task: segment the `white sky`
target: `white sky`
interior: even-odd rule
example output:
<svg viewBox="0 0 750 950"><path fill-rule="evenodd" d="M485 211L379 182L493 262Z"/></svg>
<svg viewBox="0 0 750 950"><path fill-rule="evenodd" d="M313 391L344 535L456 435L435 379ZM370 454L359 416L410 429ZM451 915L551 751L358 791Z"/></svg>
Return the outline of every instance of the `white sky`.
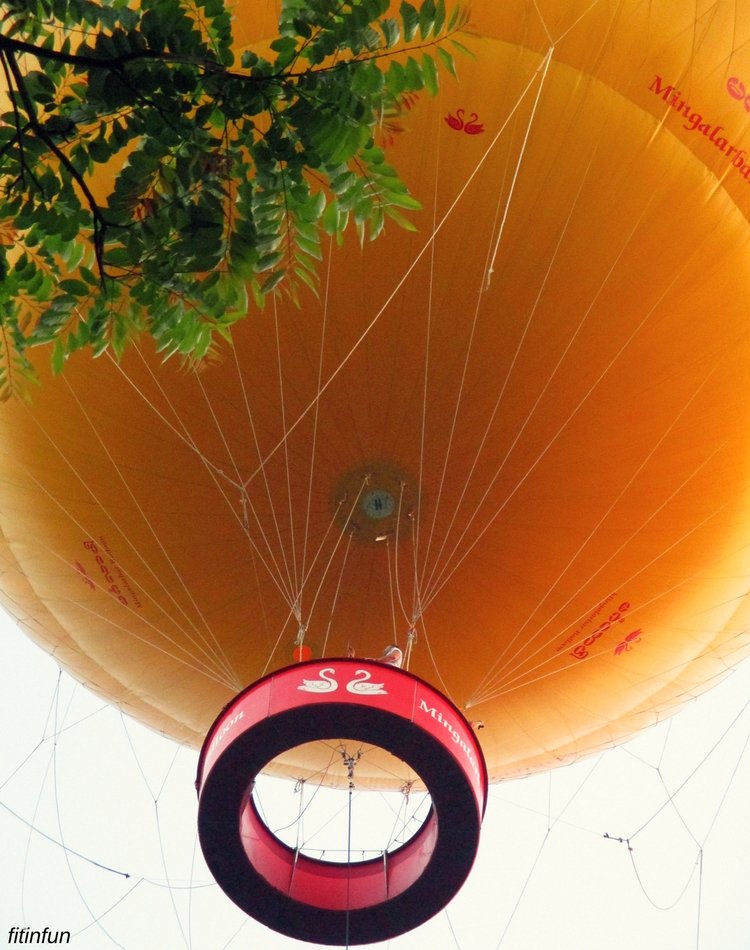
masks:
<svg viewBox="0 0 750 950"><path fill-rule="evenodd" d="M418 930L377 946L400 950L635 950L746 950L750 943L750 819L750 755L746 748L750 734L750 665L745 664L721 685L689 707L670 724L659 726L622 748L552 773L492 787L479 857L466 885L447 909ZM73 950L182 950L272 950L315 946L280 937L240 913L211 881L196 844L194 776L197 756L125 719L58 672L55 663L9 625L0 630L2 745L0 763L0 947L5 947L11 925L72 931ZM631 850L612 838L630 838ZM68 852L39 833L66 844Z"/></svg>

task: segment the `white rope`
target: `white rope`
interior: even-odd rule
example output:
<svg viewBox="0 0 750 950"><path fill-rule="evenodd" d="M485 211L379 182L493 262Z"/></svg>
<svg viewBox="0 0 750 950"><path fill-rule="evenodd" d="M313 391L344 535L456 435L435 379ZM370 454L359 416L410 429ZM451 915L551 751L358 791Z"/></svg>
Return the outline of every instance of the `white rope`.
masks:
<svg viewBox="0 0 750 950"><path fill-rule="evenodd" d="M571 557L512 638L507 643L482 681L487 681L502 659L511 649L538 611L579 558L590 541L643 471L713 374L713 369L697 387L669 425L639 464L616 496ZM599 566L594 574L590 575L564 602L559 603L557 609L534 634L536 640L542 630L551 624L560 613L612 562L703 469L718 453L724 446L720 446L709 454L637 527ZM526 662L563 635L557 630L551 638L542 644L532 653L523 657ZM507 664L498 671L499 675L508 668Z"/></svg>
<svg viewBox="0 0 750 950"><path fill-rule="evenodd" d="M472 515L466 521L462 531L436 578L431 579L429 589L425 594L425 607L435 597L458 567L479 542L542 461L589 399L625 350L656 309L656 303L635 327L621 347L605 366L530 465L490 518L486 519L482 528L461 554L456 557L461 545L468 534L503 469L505 463L526 429L578 336L582 330L596 303L637 231L653 198L651 196L599 286L570 337L506 452L500 465L489 482ZM667 294L666 290L658 302ZM677 280L676 275L671 283Z"/></svg>
<svg viewBox="0 0 750 950"><path fill-rule="evenodd" d="M316 466L320 408L319 401L316 405L313 422L313 429L310 452L309 475L306 512L304 522L305 527L302 548L301 575L306 576L307 553L308 549L312 504L314 478ZM319 393L323 376L324 357L327 332L329 309L329 299L331 279L332 250L332 238L329 245L322 311L321 333L317 380L317 389ZM300 589L300 596L304 593Z"/></svg>
<svg viewBox="0 0 750 950"><path fill-rule="evenodd" d="M363 490L367 482L367 477L365 477L351 506L346 521L339 534L318 582L317 588L312 599L312 603L307 616L309 622L334 559L343 538L347 536L351 539L351 533L346 528L359 502ZM317 562L321 555L327 539L336 521L343 502L340 501L321 542L306 575L302 581L302 587L306 586ZM340 584L341 574L339 578Z"/></svg>
<svg viewBox="0 0 750 950"><path fill-rule="evenodd" d="M280 551L289 579L289 584L293 591L295 604L299 604L301 589L298 582L295 543L294 516L294 506L292 498L292 483L288 447L288 441L284 439L284 465L287 511L289 531L289 545L291 550L287 561L286 544L280 543ZM281 428L282 433L287 431L286 422L285 392L279 329L278 304L277 296L273 295L273 311L278 377L279 405ZM289 566L291 560L291 571Z"/></svg>
<svg viewBox="0 0 750 950"><path fill-rule="evenodd" d="M216 674L208 673L205 664L195 668L205 675L215 678L221 673L221 682L236 683L236 676L224 659L222 654L211 650L208 642L173 597L161 578L153 571L137 549L132 543L125 532L118 528L127 547L132 551L173 603L177 613L181 613L194 632L195 636L191 635L188 629L179 623L176 616L167 612L167 608L141 587L133 581L141 596L152 603L180 632L198 651L204 655L208 664L217 670ZM32 472L21 465L25 475L47 497L79 528L84 537L92 537L94 533L76 519L59 498L49 490ZM133 612L139 621L149 626L161 637L172 643L176 649L182 646L162 630L144 617L129 605L123 605L123 609ZM62 562L67 570L76 573L68 558L63 557L58 551L50 548L38 539L37 543ZM81 476L72 466L66 457L62 455L63 460L80 479L86 489L93 495ZM81 609L87 609L81 601L70 601ZM99 503L99 508L107 514L106 510ZM42 433L48 434L40 426ZM144 638L138 638L149 644Z"/></svg>
<svg viewBox="0 0 750 950"><path fill-rule="evenodd" d="M599 654L592 654L585 658L575 660L539 676L529 679L518 675L515 679L505 680L502 687L493 688L479 695L475 692L466 705L473 706L558 674L566 670L597 659ZM700 522L696 524L656 555L651 560L629 576L621 581L618 587L623 587L648 570L663 557L693 534L719 515L728 505L722 505ZM701 575L699 569L683 577L676 583L665 588L632 610L629 616L636 616L638 612L677 590L688 585ZM539 663L525 673L530 673L552 663L558 662L562 657L556 656ZM650 678L657 679L670 670L664 670ZM676 669L684 668L685 662L678 663Z"/></svg>
<svg viewBox="0 0 750 950"><path fill-rule="evenodd" d="M461 507L492 429L493 424L501 405L539 306L576 208L593 161L592 155L574 198L532 305L494 404L459 497L455 504L451 519L443 535L443 539L432 570L429 576L420 578L422 590L429 589L438 567L443 571L449 560L443 560L444 551ZM505 464L523 431L523 426L497 469L493 481L497 479L504 468ZM483 496L470 520L471 522L478 513L485 496ZM428 599L423 593L422 602L426 608ZM426 558L423 572L427 570Z"/></svg>
<svg viewBox="0 0 750 950"><path fill-rule="evenodd" d="M277 560L271 541L262 524L248 493L244 483L240 487L243 508L249 503L262 539L265 544L270 562L274 566L272 571L249 530L249 525L243 520L246 536L253 549L258 555L265 569L273 580L288 605L292 607L296 599L294 588L286 583L288 579ZM260 459L261 453L257 431L244 376L240 364L236 348L232 347L235 368L240 385L247 419L256 455ZM264 467L261 472L265 496L279 548L283 551L283 544L272 490Z"/></svg>
<svg viewBox="0 0 750 950"><path fill-rule="evenodd" d="M321 653L323 657L327 656L328 642L330 637L333 620L342 584L344 573L348 560L353 538L351 533L347 540L347 544L344 553L334 594L329 612Z"/></svg>
<svg viewBox="0 0 750 950"><path fill-rule="evenodd" d="M444 214L412 261L369 323L318 391L316 395L266 455L244 484L246 486L254 479L306 417L341 372L383 315L426 253L432 246L437 236L451 216L493 150L533 84L537 73L544 67L543 62L532 76L504 121L477 162L474 168Z"/></svg>
<svg viewBox="0 0 750 950"><path fill-rule="evenodd" d="M554 47L550 47L545 57L540 81L517 160L502 218L486 274L485 283L485 290L489 289L496 259L504 232L515 188L525 154L526 149L532 128L554 50Z"/></svg>
<svg viewBox="0 0 750 950"><path fill-rule="evenodd" d="M222 468L213 463L197 445L169 399L158 378L140 351L136 350L159 390L167 401L182 427L184 431L180 432L164 415L110 354L113 364L127 382L171 432L192 452L197 456L205 468L238 524L244 531L246 538L261 561L287 603L291 603L293 599L292 592L284 589L282 572L275 560L272 547L258 520L258 524L262 538L268 549L268 557L264 556L256 541L250 534L244 519L242 510L238 512L235 504L229 496L223 482L227 482L231 486L238 490L242 509L242 499L246 497L244 484L233 482ZM275 517L273 505L269 502L269 508ZM269 557L274 569L269 566Z"/></svg>

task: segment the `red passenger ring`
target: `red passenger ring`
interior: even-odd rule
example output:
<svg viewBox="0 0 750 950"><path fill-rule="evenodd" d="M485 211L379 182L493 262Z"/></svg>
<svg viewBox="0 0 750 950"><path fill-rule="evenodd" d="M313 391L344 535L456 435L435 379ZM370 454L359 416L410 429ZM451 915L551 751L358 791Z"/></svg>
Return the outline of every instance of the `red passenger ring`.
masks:
<svg viewBox="0 0 750 950"><path fill-rule="evenodd" d="M297 939L332 945L369 943L388 939L413 929L437 913L452 899L467 877L476 855L487 790L487 774L481 749L467 721L453 703L421 679L403 670L368 660L338 659L299 663L266 676L239 694L223 711L212 726L201 751L196 785L199 793L199 837L208 866L225 893L248 914L274 930ZM432 799L432 809L419 831L402 847L371 860L347 864L309 858L276 839L259 816L251 796L256 775L275 757L305 742L334 739L345 733L347 738L377 745L406 762L421 777ZM368 682L368 692L357 692L357 683Z"/></svg>

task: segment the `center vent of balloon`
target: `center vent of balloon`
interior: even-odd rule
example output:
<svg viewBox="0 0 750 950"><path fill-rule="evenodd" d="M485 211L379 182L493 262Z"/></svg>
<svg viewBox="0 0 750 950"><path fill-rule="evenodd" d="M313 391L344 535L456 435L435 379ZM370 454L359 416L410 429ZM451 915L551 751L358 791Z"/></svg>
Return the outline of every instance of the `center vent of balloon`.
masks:
<svg viewBox="0 0 750 950"><path fill-rule="evenodd" d="M364 543L381 543L411 532L418 499L416 483L403 469L389 462L371 461L349 471L337 482L333 497L333 502L337 520L341 527L355 539Z"/></svg>

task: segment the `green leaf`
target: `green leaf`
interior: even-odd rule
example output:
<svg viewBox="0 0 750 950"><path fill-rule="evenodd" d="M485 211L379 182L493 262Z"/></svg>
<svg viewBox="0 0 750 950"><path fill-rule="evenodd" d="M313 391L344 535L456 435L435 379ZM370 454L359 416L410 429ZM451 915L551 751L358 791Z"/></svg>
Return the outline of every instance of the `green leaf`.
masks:
<svg viewBox="0 0 750 950"><path fill-rule="evenodd" d="M380 26L384 37L385 43L387 48L391 48L397 45L401 37L401 30L398 22L395 18L387 17L381 21Z"/></svg>
<svg viewBox="0 0 750 950"><path fill-rule="evenodd" d="M324 232L331 235L339 231L340 227L340 217L338 204L336 200L329 201L321 218L321 226Z"/></svg>
<svg viewBox="0 0 750 950"><path fill-rule="evenodd" d="M284 255L280 252L274 252L261 256L256 263L254 269L256 273L262 273L277 267L279 263L283 260Z"/></svg>
<svg viewBox="0 0 750 950"><path fill-rule="evenodd" d="M58 374L64 369L66 358L66 351L62 340L59 336L54 343L51 356L51 367L54 374Z"/></svg>
<svg viewBox="0 0 750 950"><path fill-rule="evenodd" d="M424 53L422 57L422 63L424 84L428 92L433 96L437 95L439 88L439 83L438 70L435 61L431 55Z"/></svg>
<svg viewBox="0 0 750 950"><path fill-rule="evenodd" d="M90 290L87 284L81 280L73 279L62 279L58 285L59 289L66 293L74 296L83 297L87 296L89 294Z"/></svg>
<svg viewBox="0 0 750 950"><path fill-rule="evenodd" d="M407 0L403 0L400 6L400 10L403 26L403 37L406 42L410 42L416 34L420 26L420 13Z"/></svg>
<svg viewBox="0 0 750 950"><path fill-rule="evenodd" d="M398 223L400 227L407 231L416 232L417 230L416 226L407 218L399 212L396 208L391 205L387 205L384 209L386 215L397 223Z"/></svg>
<svg viewBox="0 0 750 950"><path fill-rule="evenodd" d="M433 21L433 35L439 36L445 27L446 15L444 0L438 0L435 4L435 11Z"/></svg>
<svg viewBox="0 0 750 950"><path fill-rule="evenodd" d="M477 59L475 53L459 41L452 37L451 37L450 41L453 46L460 52L465 55L473 59Z"/></svg>
<svg viewBox="0 0 750 950"><path fill-rule="evenodd" d="M405 67L399 61L395 60L391 62L386 74L386 83L388 90L394 97L398 97L407 90L409 85L407 79Z"/></svg>
<svg viewBox="0 0 750 950"><path fill-rule="evenodd" d="M444 68L456 79L457 75L454 58L444 47L438 45L437 50L438 56Z"/></svg>
<svg viewBox="0 0 750 950"><path fill-rule="evenodd" d="M434 0L423 0L419 9L419 29L422 40L428 39L435 28L436 8Z"/></svg>
<svg viewBox="0 0 750 950"><path fill-rule="evenodd" d="M409 91L421 90L424 86L425 82L425 78L418 62L414 57L409 56L404 66L404 76L406 85Z"/></svg>
<svg viewBox="0 0 750 950"><path fill-rule="evenodd" d="M108 144L108 143L100 139L92 141L89 145L89 153L92 159L98 163L105 163L112 157L112 150Z"/></svg>
<svg viewBox="0 0 750 950"><path fill-rule="evenodd" d="M284 278L285 274L284 271L276 271L269 275L260 286L260 292L264 295L268 294L275 290Z"/></svg>
<svg viewBox="0 0 750 950"><path fill-rule="evenodd" d="M318 290L314 275L311 274L307 269L300 267L296 267L294 270L295 276L300 280L314 293L317 298L318 295Z"/></svg>

